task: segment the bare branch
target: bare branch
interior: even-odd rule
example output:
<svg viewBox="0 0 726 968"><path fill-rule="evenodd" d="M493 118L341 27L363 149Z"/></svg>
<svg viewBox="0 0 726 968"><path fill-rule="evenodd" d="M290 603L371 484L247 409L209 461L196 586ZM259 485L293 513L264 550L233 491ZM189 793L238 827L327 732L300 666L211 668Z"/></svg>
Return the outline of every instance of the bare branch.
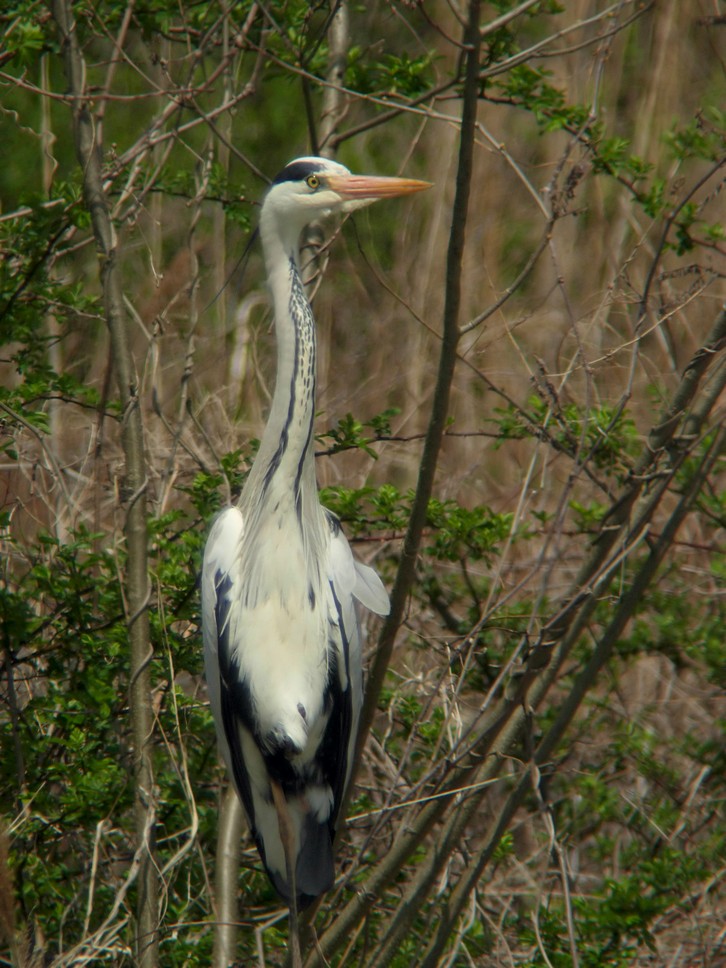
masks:
<svg viewBox="0 0 726 968"><path fill-rule="evenodd" d="M124 311L118 269L118 247L102 183L102 145L98 143L95 123L84 98L86 69L69 0L53 0L53 15L60 34L72 103L73 128L77 157L83 173L84 200L90 214L99 257L106 318L112 342L119 394L123 409L122 438L126 462L124 489L126 500L125 534L127 551L126 591L128 629L131 654L130 681L130 702L135 751L136 816L139 859L139 886L136 960L140 968L155 968L158 962L159 889L154 840L154 778L151 750L153 723L150 689L151 684L149 664L152 653L147 609L150 595L147 558L146 505L147 477L138 389Z"/></svg>

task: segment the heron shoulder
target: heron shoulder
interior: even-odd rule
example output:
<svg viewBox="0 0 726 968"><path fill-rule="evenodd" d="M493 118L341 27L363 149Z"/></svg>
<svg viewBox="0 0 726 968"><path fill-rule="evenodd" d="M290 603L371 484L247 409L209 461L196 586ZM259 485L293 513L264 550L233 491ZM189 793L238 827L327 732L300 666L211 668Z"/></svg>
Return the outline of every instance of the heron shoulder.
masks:
<svg viewBox="0 0 726 968"><path fill-rule="evenodd" d="M212 524L205 548L204 559L204 568L211 567L217 570L229 571L239 552L240 544L244 535L244 518L242 512L236 506L228 506L218 513Z"/></svg>
<svg viewBox="0 0 726 968"><path fill-rule="evenodd" d="M337 599L341 602L347 597L352 597L365 607L376 614L387 615L390 608L389 598L383 583L375 570L356 559L342 530L339 519L332 512L325 510L330 532L329 556L330 570L330 579Z"/></svg>

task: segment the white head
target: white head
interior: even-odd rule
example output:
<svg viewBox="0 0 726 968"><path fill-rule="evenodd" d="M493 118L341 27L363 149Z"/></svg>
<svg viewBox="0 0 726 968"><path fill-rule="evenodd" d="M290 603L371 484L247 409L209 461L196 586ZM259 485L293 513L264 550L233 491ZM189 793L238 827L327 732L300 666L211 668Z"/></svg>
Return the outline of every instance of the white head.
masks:
<svg viewBox="0 0 726 968"><path fill-rule="evenodd" d="M262 207L261 226L264 236L266 223L274 225L281 239L296 243L303 228L312 221L338 212L347 213L367 205L381 198L413 193L431 187L428 182L402 178L352 175L346 167L333 161L318 157L302 157L290 162L276 177L267 194Z"/></svg>

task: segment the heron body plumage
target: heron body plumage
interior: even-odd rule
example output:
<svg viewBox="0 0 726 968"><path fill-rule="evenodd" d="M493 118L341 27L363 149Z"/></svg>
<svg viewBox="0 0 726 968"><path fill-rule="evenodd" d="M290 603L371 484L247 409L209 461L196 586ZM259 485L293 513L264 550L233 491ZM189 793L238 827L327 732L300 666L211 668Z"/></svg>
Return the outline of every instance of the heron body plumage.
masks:
<svg viewBox="0 0 726 968"><path fill-rule="evenodd" d="M277 377L270 414L256 458L236 507L225 508L215 519L206 545L202 576L202 619L207 683L221 751L237 788L262 860L277 891L292 905L305 906L333 885L333 843L338 814L350 776L362 700L361 638L357 610L361 605L383 616L388 610L388 597L376 572L355 560L337 519L319 504L313 453L316 371L316 335L313 314L305 294L299 267L299 236L307 223L332 210L358 206L384 194L396 194L390 182L398 181L401 194L426 184L392 179L370 179L369 197L344 167L320 158L291 162L273 184L261 209L260 232L274 308L277 346Z"/></svg>

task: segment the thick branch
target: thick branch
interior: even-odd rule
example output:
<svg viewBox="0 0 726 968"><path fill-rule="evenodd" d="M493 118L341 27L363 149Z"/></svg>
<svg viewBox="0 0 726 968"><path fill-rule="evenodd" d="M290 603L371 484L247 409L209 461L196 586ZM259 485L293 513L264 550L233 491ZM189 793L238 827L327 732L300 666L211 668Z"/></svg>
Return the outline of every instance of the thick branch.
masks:
<svg viewBox="0 0 726 968"><path fill-rule="evenodd" d="M241 803L234 787L231 783L226 790L220 811L217 838L215 885L216 904L215 936L213 958L213 968L226 968L235 962L235 956L239 915L237 907L240 845L245 823Z"/></svg>
<svg viewBox="0 0 726 968"><path fill-rule="evenodd" d="M358 744L359 755L364 745L374 717L379 695L390 660L396 635L404 616L407 601L415 576L416 561L434 482L440 449L448 415L450 393L457 358L462 264L471 180L479 87L478 76L480 44L479 28L480 6L478 0L471 0L464 40L467 52L466 59L461 134L456 186L447 260L443 334L437 379L430 420L424 445L416 491L391 600L391 611L382 628L375 659L370 673ZM386 864L379 872L378 882L366 884L366 891L351 902L321 938L316 958L327 957L344 942L375 901L387 882L398 871L394 864ZM428 822L420 823L411 838L401 837L395 852L403 858L408 857L440 814L441 805L435 802L428 812Z"/></svg>
<svg viewBox="0 0 726 968"><path fill-rule="evenodd" d="M537 748L534 759L538 766L550 760L586 696L593 686L605 664L611 658L615 646L655 576L665 556L672 546L679 528L695 502L726 445L726 430L722 427L707 452L645 561L639 569L626 593L622 597L609 624L600 639L588 663L576 679L552 726ZM422 964L422 968L435 968L448 942L450 934L502 836L507 829L516 811L531 789L532 779L528 773L521 780L500 812L497 822L475 862L460 879L443 908L437 929Z"/></svg>
<svg viewBox="0 0 726 968"><path fill-rule="evenodd" d="M146 468L137 385L120 287L117 243L103 187L101 147L85 90L86 67L78 41L70 0L53 0L52 11L60 35L72 105L73 130L77 156L83 173L84 200L90 216L100 262L100 277L116 375L123 410L122 439L126 468L123 492L126 498L124 532L127 552L126 583L127 622L131 654L130 703L135 761L137 845L142 846L138 887L136 964L143 968L155 968L158 962L158 879L155 861L154 825L147 820L153 813L153 770L150 746L153 728L149 663L152 653L147 609L149 596L147 555Z"/></svg>
<svg viewBox="0 0 726 968"><path fill-rule="evenodd" d="M600 530L592 546L559 610L543 627L539 637L539 644L547 647L564 636L583 601L594 597L597 588L606 585L613 570L618 567L623 555L618 549L631 544L651 519L658 487L650 483L658 477L658 465L661 458L676 441L677 431L694 399L705 373L726 346L726 308L720 312L702 346L694 353L686 368L669 406L651 429L645 446L629 477L628 482L601 522ZM532 649L531 661L535 666L542 661L537 649ZM686 422L687 434L693 435L693 419Z"/></svg>
<svg viewBox="0 0 726 968"><path fill-rule="evenodd" d="M349 13L347 0L339 0L332 16L328 32L329 54L327 78L328 84L323 90L323 110L320 128L319 153L326 157L334 157L336 148L330 143L336 134L345 109L343 85L348 59L348 51L350 43L349 32Z"/></svg>
<svg viewBox="0 0 726 968"><path fill-rule="evenodd" d="M381 630L376 656L370 673L359 740L359 750L363 746L373 719L379 695L390 660L396 635L404 616L407 599L414 581L417 557L435 477L441 445L449 413L449 399L457 358L462 265L471 181L479 88L478 73L480 44L479 29L480 4L474 0L469 6L469 18L463 42L467 48L459 158L446 269L446 285L442 339L437 380L430 419L423 449L416 491L391 599L391 610Z"/></svg>
<svg viewBox="0 0 726 968"><path fill-rule="evenodd" d="M631 514L608 540L609 556L595 546L580 575L582 583L543 630L542 641L559 640L552 651L535 648L512 693L503 701L500 711L472 741L467 752L460 754L458 767L450 772L441 793L454 795L458 789L481 784L480 791L468 795L450 817L387 926L380 946L373 955L382 964L408 930L486 791L484 784L497 774L497 759L488 758L495 751L508 755L520 739L526 723L525 708L538 709L557 678L563 663L591 620L599 597L605 592L622 561L640 544L639 540L665 495L670 492L674 472L688 454L684 449L668 474L659 475L640 498L646 476L657 456L653 444L661 448L676 435L679 423L692 408L684 426L691 443L702 431L726 381L726 367L715 369L714 378L694 406L694 399L705 373L723 347L726 313L721 313L701 348L693 356L667 410L650 433L649 442L637 465L642 475L629 483L624 492ZM326 944L340 931L341 938L350 933L405 865L419 845L450 808L451 797L439 795L403 826L388 854L370 874L361 892L345 907L322 939L326 953L335 948ZM563 705L556 724L540 746L538 763L550 756L578 709L584 694L581 690L602 667L612 651L613 644L652 579L666 551L660 537L657 558L651 554L634 579L630 592L622 600L603 638L606 654L598 649ZM449 932L513 814L532 786L528 775L513 793L484 847L475 876L464 875L467 884L450 897L448 904L457 913L448 919ZM715 460L716 451L711 451L707 468L695 475L702 481ZM441 929L434 944L437 953L448 934ZM670 520L670 546L681 518ZM698 492L688 488L692 498L683 514L690 508ZM612 513L623 504L623 495L614 504Z"/></svg>
<svg viewBox="0 0 726 968"><path fill-rule="evenodd" d="M692 507L725 446L726 434L723 427L692 477L677 506L623 597L584 671L577 678L554 723L536 751L535 761L539 766L551 758L638 605L674 541L678 527ZM667 410L652 432L637 467L644 473L657 457L657 451L673 438L689 406L693 407L683 427L690 444L701 432L726 383L726 366L714 367L714 376L694 406L694 397L708 368L724 345L725 313L720 314L704 343L691 360ZM587 575L588 586L572 605L567 631L556 647L550 665L538 674L537 653L533 654L518 689L517 710L509 709L513 714L496 747L506 754L526 724L523 697L528 708L537 709L558 677L558 671L590 619L598 598L610 584L614 566L612 561L604 564L595 548ZM446 903L444 916L430 945L424 965L436 965L449 936L511 819L531 788L531 777L525 776L512 793L477 857L477 863L462 877ZM396 939L423 903L446 859L447 852L457 841L486 791L477 792L452 815L435 850L420 871L403 907L409 916L396 915L389 930L389 939ZM632 518L618 529L617 543L633 549L669 490L677 467L685 460L688 450L682 449L669 473L658 477L638 503L641 486L629 504ZM491 739L482 735L472 749L478 757L484 757L494 749ZM485 762L475 780L480 781L494 774L490 760ZM554 628L557 619L548 624ZM623 497L613 507L619 507Z"/></svg>

